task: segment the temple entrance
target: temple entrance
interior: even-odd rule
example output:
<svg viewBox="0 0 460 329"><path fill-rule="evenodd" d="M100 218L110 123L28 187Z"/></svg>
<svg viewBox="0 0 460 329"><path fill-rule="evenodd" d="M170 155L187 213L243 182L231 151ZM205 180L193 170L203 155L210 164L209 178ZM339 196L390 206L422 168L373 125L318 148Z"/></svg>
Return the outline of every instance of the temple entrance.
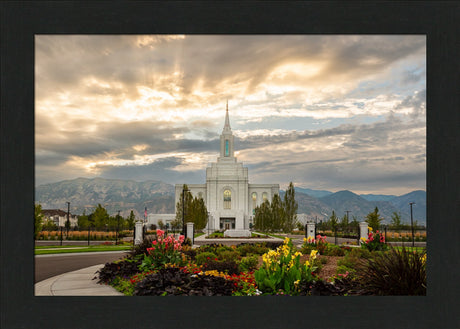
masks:
<svg viewBox="0 0 460 329"><path fill-rule="evenodd" d="M220 218L220 229L222 230L226 230L235 229L235 218Z"/></svg>

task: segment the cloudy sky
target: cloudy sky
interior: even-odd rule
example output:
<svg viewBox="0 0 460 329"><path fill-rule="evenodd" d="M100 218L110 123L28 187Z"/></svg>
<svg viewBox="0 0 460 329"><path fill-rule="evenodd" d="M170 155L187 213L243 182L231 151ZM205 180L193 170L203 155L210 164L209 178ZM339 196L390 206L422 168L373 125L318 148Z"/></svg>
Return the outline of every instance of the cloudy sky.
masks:
<svg viewBox="0 0 460 329"><path fill-rule="evenodd" d="M224 125L225 109L228 100L231 126L235 136L236 157L249 169L249 183L279 183L282 189L291 181L297 186L334 191L347 189L357 193L393 194L398 195L426 187L426 41L423 35L244 35L36 35L35 40L35 109L36 185L83 177L97 177L138 180L159 180L169 183L204 183L207 164L215 161L219 151L219 136Z"/></svg>

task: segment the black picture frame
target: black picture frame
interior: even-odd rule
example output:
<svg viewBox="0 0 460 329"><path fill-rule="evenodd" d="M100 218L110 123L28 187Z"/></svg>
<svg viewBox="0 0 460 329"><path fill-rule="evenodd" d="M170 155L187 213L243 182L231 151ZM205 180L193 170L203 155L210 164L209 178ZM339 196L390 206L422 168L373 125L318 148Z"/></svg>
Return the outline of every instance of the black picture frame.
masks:
<svg viewBox="0 0 460 329"><path fill-rule="evenodd" d="M256 2L252 1L204 2L90 1L34 2L10 1L1 3L1 218L1 328L270 328L295 327L320 328L452 328L460 326L459 318L456 314L458 286L455 268L459 252L457 239L460 201L458 192L459 172L455 158L458 153L459 99L459 3L444 1L347 1L328 1ZM427 196L428 280L427 297L275 297L168 297L164 298L122 297L34 297L33 215L34 187L34 34L85 34L112 34L191 33L198 34L422 34L427 36Z"/></svg>

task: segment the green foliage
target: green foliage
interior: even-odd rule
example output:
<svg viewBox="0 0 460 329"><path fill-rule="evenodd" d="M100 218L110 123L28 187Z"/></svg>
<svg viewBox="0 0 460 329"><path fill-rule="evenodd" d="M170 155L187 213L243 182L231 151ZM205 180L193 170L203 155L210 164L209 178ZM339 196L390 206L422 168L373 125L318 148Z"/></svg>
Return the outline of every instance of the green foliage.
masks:
<svg viewBox="0 0 460 329"><path fill-rule="evenodd" d="M238 262L240 258L239 252L231 250L233 251L223 251L218 254L218 259L222 260L223 261L231 261Z"/></svg>
<svg viewBox="0 0 460 329"><path fill-rule="evenodd" d="M370 213L369 213L366 217L365 223L366 221L370 227L374 230L376 230L380 229L380 224L383 219L378 212L379 212L378 207L375 207L374 211Z"/></svg>
<svg viewBox="0 0 460 329"><path fill-rule="evenodd" d="M158 221L158 226L161 230L165 229L165 225L163 221L161 220Z"/></svg>
<svg viewBox="0 0 460 329"><path fill-rule="evenodd" d="M108 224L109 218L109 216L106 209L99 204L98 205L92 214L92 221L93 221L96 228L96 229L101 230L105 229Z"/></svg>
<svg viewBox="0 0 460 329"><path fill-rule="evenodd" d="M58 227L53 220L49 219L48 219L43 222L42 230L45 231L57 231L58 229Z"/></svg>
<svg viewBox="0 0 460 329"><path fill-rule="evenodd" d="M301 281L305 281L309 282L313 280L312 272L317 268L307 263L302 265L300 262L301 253L296 251L291 241L288 237L282 246L278 247L276 251L272 250L262 256L263 258L263 264L254 274L258 286L261 291L265 293L276 293L280 290L284 291L285 294L299 294L298 286ZM316 253L314 252L310 255L314 258Z"/></svg>
<svg viewBox="0 0 460 329"><path fill-rule="evenodd" d="M42 208L40 204L35 204L34 207L34 239L37 239L38 237L39 232L42 230L43 223L43 219Z"/></svg>
<svg viewBox="0 0 460 329"><path fill-rule="evenodd" d="M402 228L401 214L397 212L393 212L393 213L391 216L391 221L390 228L394 230L399 233L399 232Z"/></svg>
<svg viewBox="0 0 460 329"><path fill-rule="evenodd" d="M285 221L282 229L286 232L291 232L294 228L295 224L297 221L297 216L298 204L295 198L295 190L292 182L291 181L288 187L284 196L284 203L283 201L284 209Z"/></svg>
<svg viewBox="0 0 460 329"><path fill-rule="evenodd" d="M333 256L343 256L345 255L345 251L339 246L332 244L327 244L326 248L322 254L320 255Z"/></svg>
<svg viewBox="0 0 460 329"><path fill-rule="evenodd" d="M261 255L267 252L268 252L269 248L264 245L266 244L255 244L245 243L237 246L238 251L242 257L245 257L251 254Z"/></svg>
<svg viewBox="0 0 460 329"><path fill-rule="evenodd" d="M239 264L239 268L241 272L247 272L252 271L256 269L258 264L258 255L249 255L247 256L242 258Z"/></svg>
<svg viewBox="0 0 460 329"><path fill-rule="evenodd" d="M411 252L404 248L401 250L391 249L389 252L379 253L370 259L359 268L359 276L364 289L370 293L378 295L426 295L426 250L422 252Z"/></svg>
<svg viewBox="0 0 460 329"><path fill-rule="evenodd" d="M129 217L126 220L126 226L128 230L133 230L135 226L135 216L133 211L131 210Z"/></svg>
<svg viewBox="0 0 460 329"><path fill-rule="evenodd" d="M336 217L335 211L332 211L332 214L329 220L329 224L333 232L336 232L339 225L339 221L337 215Z"/></svg>
<svg viewBox="0 0 460 329"><path fill-rule="evenodd" d="M256 207L255 212L254 225L255 229L265 232L273 232L278 231L291 232L293 229L297 220L297 213L298 205L295 199L295 192L293 184L291 182L287 190L283 201L277 193L272 198L271 204L267 199L261 205Z"/></svg>
<svg viewBox="0 0 460 329"><path fill-rule="evenodd" d="M211 260L215 260L217 257L216 253L204 251L206 252L203 252L196 254L195 259L195 261L197 265L201 265Z"/></svg>
<svg viewBox="0 0 460 329"><path fill-rule="evenodd" d="M197 197L193 198L192 194L187 190L188 188L186 184L184 184L182 189L186 190L184 195L182 191L179 201L176 206L176 221L174 224L175 228L176 226L182 227L183 219L182 213L184 209L184 219L185 223L190 222L194 222L194 230L201 230L205 228L207 224L208 220L208 214L206 206L203 199ZM183 207L183 198L185 202Z"/></svg>
<svg viewBox="0 0 460 329"><path fill-rule="evenodd" d="M152 246L146 249L147 253L144 256L143 262L139 267L143 272L147 271L159 269L163 268L165 265L170 264L181 266L185 265L185 257L182 257L181 250L184 237L180 236L178 241L172 235L164 236L164 231L157 230L157 239L152 242Z"/></svg>

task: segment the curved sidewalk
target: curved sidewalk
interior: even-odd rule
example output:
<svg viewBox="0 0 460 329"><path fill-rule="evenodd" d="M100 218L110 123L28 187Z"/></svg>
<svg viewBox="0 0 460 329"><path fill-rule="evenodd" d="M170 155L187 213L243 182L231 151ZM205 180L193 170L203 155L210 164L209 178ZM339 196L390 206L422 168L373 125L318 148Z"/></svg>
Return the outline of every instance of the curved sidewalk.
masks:
<svg viewBox="0 0 460 329"><path fill-rule="evenodd" d="M110 286L97 283L97 280L92 280L96 275L95 273L104 266L104 264L100 264L78 270L66 273L41 281L35 284L35 296L125 296Z"/></svg>

